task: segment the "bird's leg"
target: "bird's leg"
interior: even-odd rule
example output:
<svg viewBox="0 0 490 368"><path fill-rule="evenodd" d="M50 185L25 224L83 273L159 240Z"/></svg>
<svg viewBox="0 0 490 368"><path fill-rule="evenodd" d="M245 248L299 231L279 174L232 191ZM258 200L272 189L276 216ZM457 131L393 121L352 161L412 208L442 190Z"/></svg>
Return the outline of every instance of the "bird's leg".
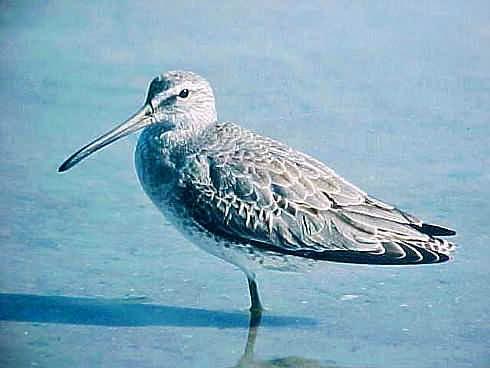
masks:
<svg viewBox="0 0 490 368"><path fill-rule="evenodd" d="M251 321L252 323L253 316L254 314L258 314L260 315L263 310L262 304L260 300L257 283L256 283L255 279L247 276L249 288L251 303L251 305L250 310L252 314ZM259 320L260 322L260 317Z"/></svg>
<svg viewBox="0 0 490 368"><path fill-rule="evenodd" d="M261 320L262 315L261 311L253 311L252 309L251 313L248 333L246 346L240 362L243 366L249 366L245 364L248 362L252 362L253 360L254 349L257 335ZM237 365L240 366L242 365Z"/></svg>

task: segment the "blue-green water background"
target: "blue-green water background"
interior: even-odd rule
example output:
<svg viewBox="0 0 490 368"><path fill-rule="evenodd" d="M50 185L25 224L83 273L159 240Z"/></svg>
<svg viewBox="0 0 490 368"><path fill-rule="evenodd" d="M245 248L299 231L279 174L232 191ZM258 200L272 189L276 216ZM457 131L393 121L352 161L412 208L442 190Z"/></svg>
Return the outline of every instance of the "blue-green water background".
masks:
<svg viewBox="0 0 490 368"><path fill-rule="evenodd" d="M191 69L207 77L214 86L220 120L237 120L244 126L287 143L318 158L367 192L430 221L458 230L456 258L450 264L401 268L360 266L329 263L305 275L265 272L258 275L262 296L268 310L258 335L254 356L264 362L296 355L296 365L356 367L490 367L489 263L490 259L490 3L486 1L370 1L360 2L308 1L184 2L92 1L1 1L0 6L0 176L0 367L231 367L239 361L246 341L248 294L244 274L189 244L165 221L141 191L135 175L132 157L136 136L116 143L63 175L56 173L58 165L72 152L132 114L143 103L148 82L162 70ZM127 299L145 295L145 303Z"/></svg>

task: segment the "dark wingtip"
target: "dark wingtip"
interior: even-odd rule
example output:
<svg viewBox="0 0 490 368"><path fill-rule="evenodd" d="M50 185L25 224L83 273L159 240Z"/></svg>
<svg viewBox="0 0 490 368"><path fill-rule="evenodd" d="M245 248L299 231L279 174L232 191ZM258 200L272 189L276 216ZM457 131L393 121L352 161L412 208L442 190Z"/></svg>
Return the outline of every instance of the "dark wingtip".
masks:
<svg viewBox="0 0 490 368"><path fill-rule="evenodd" d="M422 226L412 225L411 226L425 234L432 236L451 236L456 235L456 231L443 227L436 225L429 224L423 223Z"/></svg>

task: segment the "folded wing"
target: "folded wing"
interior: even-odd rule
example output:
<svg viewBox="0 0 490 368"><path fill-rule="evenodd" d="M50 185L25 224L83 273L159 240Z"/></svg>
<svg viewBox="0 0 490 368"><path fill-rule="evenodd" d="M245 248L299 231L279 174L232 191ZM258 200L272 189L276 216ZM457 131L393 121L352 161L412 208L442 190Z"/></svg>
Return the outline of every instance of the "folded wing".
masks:
<svg viewBox="0 0 490 368"><path fill-rule="evenodd" d="M427 224L413 216L401 211L370 196L346 181L320 162L283 144L256 134L231 123L217 126L213 134L214 140L206 139L209 144L186 163L182 179L185 196L194 217L202 226L233 241L254 243L260 247L282 253L311 258L343 262L385 264L435 263L448 260L453 244L435 236L455 235L454 231L435 225Z"/></svg>

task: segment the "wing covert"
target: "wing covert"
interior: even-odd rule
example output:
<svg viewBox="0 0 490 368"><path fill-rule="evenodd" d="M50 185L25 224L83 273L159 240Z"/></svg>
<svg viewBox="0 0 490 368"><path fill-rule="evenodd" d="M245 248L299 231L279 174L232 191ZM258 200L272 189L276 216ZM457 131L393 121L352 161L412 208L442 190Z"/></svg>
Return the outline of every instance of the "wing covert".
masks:
<svg viewBox="0 0 490 368"><path fill-rule="evenodd" d="M214 139L205 139L209 143L199 152L188 160L183 171L184 190L195 220L210 231L219 233L235 241L257 242L276 251L310 257L340 258L361 263L389 263L418 262L423 259L440 260L439 251L446 252L452 244L433 237L423 231L422 221L368 195L339 176L335 172L318 161L283 144L256 134L231 123L217 125L213 135Z"/></svg>
<svg viewBox="0 0 490 368"><path fill-rule="evenodd" d="M330 211L340 206L361 204L364 200L365 194L336 175L333 171L319 162L276 141L258 135L233 124L229 123L217 127L216 136L216 143L210 143L200 152L189 160L184 171L184 180L186 189L192 201L195 215L205 227L216 229L232 237L251 239L278 247L296 250L305 248L319 251L327 249L334 249L342 243L340 235L331 240L331 234L335 232L334 226L339 232L343 231L340 224L335 225L335 213ZM345 248L353 247L346 244Z"/></svg>

